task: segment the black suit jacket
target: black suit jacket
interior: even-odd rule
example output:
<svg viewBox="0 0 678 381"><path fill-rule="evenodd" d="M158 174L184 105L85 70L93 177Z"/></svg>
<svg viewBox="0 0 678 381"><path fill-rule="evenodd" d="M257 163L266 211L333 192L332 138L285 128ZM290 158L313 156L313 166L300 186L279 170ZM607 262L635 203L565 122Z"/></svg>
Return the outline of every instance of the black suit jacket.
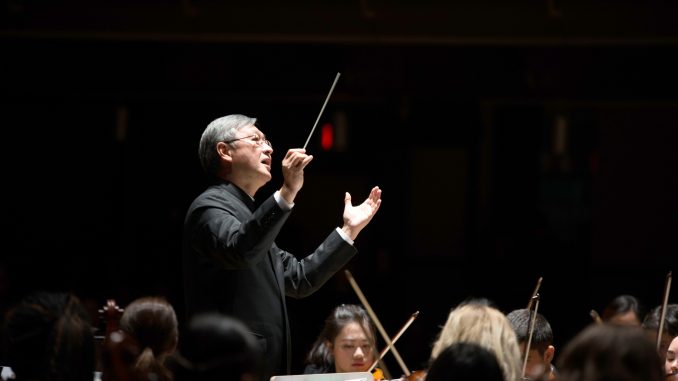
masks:
<svg viewBox="0 0 678 381"><path fill-rule="evenodd" d="M215 311L239 318L249 327L258 340L264 355L265 366L262 379L266 380L273 375L289 374L291 365L291 339L284 295L300 298L306 296L315 291L348 262L357 251L334 230L314 252L301 260L276 246L274 240L291 212L282 210L272 195L255 209L253 200L235 185L228 183L219 183L208 188L192 202L185 219L183 242L183 263L186 311L189 317L200 312Z"/></svg>

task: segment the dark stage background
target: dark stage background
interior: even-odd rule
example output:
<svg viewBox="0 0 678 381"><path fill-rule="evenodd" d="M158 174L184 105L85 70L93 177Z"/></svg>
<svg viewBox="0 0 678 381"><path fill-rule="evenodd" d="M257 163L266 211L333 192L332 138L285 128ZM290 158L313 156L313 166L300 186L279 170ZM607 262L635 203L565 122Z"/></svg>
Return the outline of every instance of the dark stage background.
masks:
<svg viewBox="0 0 678 381"><path fill-rule="evenodd" d="M32 289L73 290L95 310L113 297L123 306L140 295L165 295L183 313L180 255L182 220L189 203L205 186L196 153L202 129L214 118L235 112L257 117L276 150L273 181L258 193L262 200L281 185L279 162L286 149L303 145L337 72L343 73L308 148L314 156L295 210L279 237L279 245L301 256L311 251L341 220L344 190L361 202L374 184L383 188L383 208L356 240L360 253L348 266L386 328L393 335L415 310L421 313L396 346L411 369L422 367L449 309L470 296L487 297L505 312L525 306L538 278L543 276L540 311L551 321L559 348L590 321L589 310L601 310L614 295L631 292L651 308L661 302L665 276L676 262L678 96L678 3L655 1L410 1L291 2L141 1L51 1L7 0L0 2L0 104L3 178L2 251L0 262L0 306L3 311ZM317 293L303 300L289 300L296 372L328 312L337 304L360 302L340 272ZM335 147L325 152L320 146L320 129L326 122L335 125ZM398 365L387 355L388 367L397 374Z"/></svg>

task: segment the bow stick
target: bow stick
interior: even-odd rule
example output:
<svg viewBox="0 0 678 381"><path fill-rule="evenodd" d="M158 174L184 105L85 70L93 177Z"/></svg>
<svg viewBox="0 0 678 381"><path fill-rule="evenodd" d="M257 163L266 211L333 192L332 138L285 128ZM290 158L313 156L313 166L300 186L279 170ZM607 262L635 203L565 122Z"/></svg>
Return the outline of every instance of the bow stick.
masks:
<svg viewBox="0 0 678 381"><path fill-rule="evenodd" d="M593 308L590 312L590 315L593 320L596 324L602 324L603 322L600 316L596 310L594 309Z"/></svg>
<svg viewBox="0 0 678 381"><path fill-rule="evenodd" d="M535 300L535 296L538 294L543 278L544 277L539 277L535 288L531 296L527 306L527 309L530 310L532 306L533 301Z"/></svg>
<svg viewBox="0 0 678 381"><path fill-rule="evenodd" d="M528 335L528 340L525 348L523 364L522 375L523 379L525 379L525 375L527 363L533 334L539 305L539 300L540 298L538 293L533 296L530 302L535 301L534 306L534 312L528 309L528 313L533 313L530 324ZM529 304L532 305L532 303Z"/></svg>
<svg viewBox="0 0 678 381"><path fill-rule="evenodd" d="M367 300L354 279L349 270L345 270L345 273L352 287L361 301L365 308L368 313L372 319L387 345L391 347L393 354L405 375L405 376L409 377L411 373L408 369L397 350L393 345L392 341L387 334L376 315L369 304Z"/></svg>
<svg viewBox="0 0 678 381"><path fill-rule="evenodd" d="M368 370L370 373L378 363L392 347L404 332L411 324L415 320L419 313L419 311L415 311L408 320L400 330L393 338L390 345L387 345L382 351L377 359L373 363Z"/></svg>
<svg viewBox="0 0 678 381"><path fill-rule="evenodd" d="M663 299L660 316L659 325L657 336L657 340L656 347L659 351L661 341L664 322L666 315L666 309L668 302L669 295L671 286L672 273L670 270L666 277Z"/></svg>

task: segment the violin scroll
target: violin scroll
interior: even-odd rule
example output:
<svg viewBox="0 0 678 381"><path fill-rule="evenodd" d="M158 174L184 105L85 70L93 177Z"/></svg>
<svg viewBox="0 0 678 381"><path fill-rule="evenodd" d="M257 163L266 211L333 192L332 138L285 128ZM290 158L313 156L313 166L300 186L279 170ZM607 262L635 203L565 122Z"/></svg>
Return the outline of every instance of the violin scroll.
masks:
<svg viewBox="0 0 678 381"><path fill-rule="evenodd" d="M103 320L105 327L105 337L107 337L113 332L117 331L119 328L119 323L122 316L124 310L115 303L117 302L113 299L108 299L105 306L98 310L101 320Z"/></svg>

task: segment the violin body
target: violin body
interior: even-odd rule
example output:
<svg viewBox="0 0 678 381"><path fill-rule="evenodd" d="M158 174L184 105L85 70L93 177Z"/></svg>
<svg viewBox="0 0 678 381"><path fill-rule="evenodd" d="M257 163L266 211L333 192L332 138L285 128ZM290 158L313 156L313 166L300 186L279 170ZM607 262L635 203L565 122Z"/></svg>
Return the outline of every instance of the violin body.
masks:
<svg viewBox="0 0 678 381"><path fill-rule="evenodd" d="M418 370L413 372L412 372L409 377L406 377L407 381L424 381L427 375L427 371L423 370Z"/></svg>
<svg viewBox="0 0 678 381"><path fill-rule="evenodd" d="M383 372L379 368L375 368L372 373L375 381L424 381L426 377L427 372L423 370L418 370L413 372L408 376L402 376L401 378L390 380L385 380Z"/></svg>

